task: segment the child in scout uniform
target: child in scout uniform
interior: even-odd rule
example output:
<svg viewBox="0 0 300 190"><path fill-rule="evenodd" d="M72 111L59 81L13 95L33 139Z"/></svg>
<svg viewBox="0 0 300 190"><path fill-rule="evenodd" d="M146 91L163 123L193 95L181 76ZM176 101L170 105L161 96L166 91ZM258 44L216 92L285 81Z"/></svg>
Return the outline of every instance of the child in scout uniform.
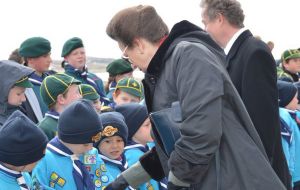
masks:
<svg viewBox="0 0 300 190"><path fill-rule="evenodd" d="M94 107L99 114L101 111L101 103L99 94L96 92L95 88L90 85L86 84L82 84L80 85L79 86L79 91L82 96L83 99L86 99L92 101Z"/></svg>
<svg viewBox="0 0 300 190"><path fill-rule="evenodd" d="M300 51L296 49L288 49L282 53L281 60L282 62L280 66L278 67L277 68L277 76L279 80L283 80L293 82L297 82L299 81L300 65Z"/></svg>
<svg viewBox="0 0 300 190"><path fill-rule="evenodd" d="M128 127L128 139L127 144L125 148L125 156L127 160L129 167L135 164L143 154L150 150L154 145L153 140L150 133L151 129L151 124L149 119L147 110L145 106L137 103L130 103L116 106L115 110L123 115L125 119L126 123ZM140 189L150 190L148 189L166 189L167 181L166 183L165 178L161 183L151 179L150 181L142 185Z"/></svg>
<svg viewBox="0 0 300 190"><path fill-rule="evenodd" d="M62 112L64 108L76 100L80 99L81 97L78 86L81 82L70 76L63 73L58 73L53 75L47 76L43 81L40 89L40 93L42 98L44 102L48 107L49 109L46 113L44 119L37 126L42 129L47 136L49 140L53 139L57 134L57 128L59 116Z"/></svg>
<svg viewBox="0 0 300 190"><path fill-rule="evenodd" d="M126 103L139 102L141 101L144 95L143 92L143 87L141 83L133 78L129 78L127 77L118 81L115 91L113 94L113 98L114 102L110 105L113 109L116 105L121 105Z"/></svg>
<svg viewBox="0 0 300 190"><path fill-rule="evenodd" d="M19 54L23 57L24 57L25 63L28 67L33 68L35 72L29 76L29 80L32 82L33 86L33 90L39 103L43 115L44 117L44 115L48 109L46 105L44 103L40 95L40 87L43 80L48 74L47 72L52 61L50 54L51 54L51 47L50 42L46 39L42 37L33 37L25 40L20 46L19 50Z"/></svg>
<svg viewBox="0 0 300 190"><path fill-rule="evenodd" d="M113 179L107 171L104 163L98 154L97 149L93 148L93 143L99 141L101 135L102 125L98 114L88 100L81 99L74 102L67 107L61 114L58 121L58 135L48 143L45 157L41 160L33 171L32 175L40 185L49 188L60 190L64 189L67 190L101 190Z"/></svg>
<svg viewBox="0 0 300 190"><path fill-rule="evenodd" d="M86 61L86 57L84 45L81 39L77 37L73 37L64 43L61 55L64 59L64 64L63 66L65 70L65 73L75 78L80 81L84 84L88 84L92 85L100 96L100 100L106 105L108 105L110 101L106 98L103 83L103 81L93 73L89 72L87 68Z"/></svg>
<svg viewBox="0 0 300 190"><path fill-rule="evenodd" d="M32 182L31 178L28 172L31 172L37 163L44 155L48 139L40 129L36 127L36 125L21 112L17 110L9 117L0 130L0 190L26 190L33 189Z"/></svg>
<svg viewBox="0 0 300 190"><path fill-rule="evenodd" d="M106 70L109 74L108 82L106 83L105 88L107 98L109 98L111 102L113 99L112 95L115 90L116 85L119 80L126 77L132 77L133 75L133 69L131 65L127 60L123 59L117 59L107 65Z"/></svg>
<svg viewBox="0 0 300 190"><path fill-rule="evenodd" d="M295 189L300 189L300 153L298 150L300 146L300 132L297 123L298 120L296 111L298 106L297 88L291 82L287 82L278 80L277 84L278 88L279 102L279 109L281 128L281 136L283 149L288 165L292 179L293 184Z"/></svg>
<svg viewBox="0 0 300 190"><path fill-rule="evenodd" d="M100 140L94 144L94 147L97 148L102 159L105 162L107 169L115 180L119 174L127 169L128 165L125 157L123 153L127 140L128 129L127 128L124 117L120 113L114 112L100 113L100 117L103 127L102 135Z"/></svg>
<svg viewBox="0 0 300 190"><path fill-rule="evenodd" d="M26 88L32 88L32 84L29 82L28 77L34 71L29 68L12 61L2 60L4 61L0 61L0 98L0 128L3 124L12 113L17 110L21 110L27 115L26 111L21 107L22 103L26 101L25 92Z"/></svg>

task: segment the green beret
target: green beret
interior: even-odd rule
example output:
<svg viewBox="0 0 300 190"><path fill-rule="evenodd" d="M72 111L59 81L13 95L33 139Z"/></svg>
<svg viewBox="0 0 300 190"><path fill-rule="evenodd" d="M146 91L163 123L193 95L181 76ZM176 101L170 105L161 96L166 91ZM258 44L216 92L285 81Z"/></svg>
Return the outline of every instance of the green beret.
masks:
<svg viewBox="0 0 300 190"><path fill-rule="evenodd" d="M17 81L16 80L15 86L26 88L32 88L33 86L31 82L29 80L27 75L26 77L24 77L22 78Z"/></svg>
<svg viewBox="0 0 300 190"><path fill-rule="evenodd" d="M81 82L75 79L75 78L63 73L56 73L56 74L48 76L44 79L41 85L40 90L40 94L45 104L49 107L53 105L57 102L57 95L66 93L69 88L72 84L80 84Z"/></svg>
<svg viewBox="0 0 300 190"><path fill-rule="evenodd" d="M143 88L142 84L138 81L132 78L127 77L118 81L117 85L116 86L116 90L119 89L131 95L141 98L143 97Z"/></svg>
<svg viewBox="0 0 300 190"><path fill-rule="evenodd" d="M64 57L71 53L73 50L81 47L84 47L83 43L81 39L77 37L74 37L70 39L65 42L62 50L61 57Z"/></svg>
<svg viewBox="0 0 300 190"><path fill-rule="evenodd" d="M19 50L19 54L23 57L29 58L40 57L40 56L48 54L51 50L51 46L49 41L47 39L40 37L33 37L24 41L20 46Z"/></svg>
<svg viewBox="0 0 300 190"><path fill-rule="evenodd" d="M111 76L116 76L120 74L132 72L133 70L133 68L132 68L130 63L124 59L119 59L115 60L109 64L107 65L106 70Z"/></svg>
<svg viewBox="0 0 300 190"><path fill-rule="evenodd" d="M88 84L82 84L78 86L80 87L79 88L80 94L81 94L83 99L91 100L93 101L99 99L100 97L96 90L95 89L95 88Z"/></svg>
<svg viewBox="0 0 300 190"><path fill-rule="evenodd" d="M300 51L296 49L290 49L285 51L284 51L281 57L282 62L285 61L289 60L287 59L300 58Z"/></svg>

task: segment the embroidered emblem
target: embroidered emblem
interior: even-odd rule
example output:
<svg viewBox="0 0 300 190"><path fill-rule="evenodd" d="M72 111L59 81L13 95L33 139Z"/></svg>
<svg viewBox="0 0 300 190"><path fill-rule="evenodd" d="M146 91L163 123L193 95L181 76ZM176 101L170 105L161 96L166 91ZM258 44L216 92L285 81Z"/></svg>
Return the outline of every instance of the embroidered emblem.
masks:
<svg viewBox="0 0 300 190"><path fill-rule="evenodd" d="M96 164L96 155L94 154L88 154L84 155L84 164Z"/></svg>
<svg viewBox="0 0 300 190"><path fill-rule="evenodd" d="M51 181L50 182L49 186L52 188L54 188L55 184L55 182Z"/></svg>
<svg viewBox="0 0 300 190"><path fill-rule="evenodd" d="M52 174L50 176L51 181L55 181L60 177L54 172L52 172Z"/></svg>
<svg viewBox="0 0 300 190"><path fill-rule="evenodd" d="M92 141L94 142L98 142L101 138L101 132L98 133L92 137Z"/></svg>
<svg viewBox="0 0 300 190"><path fill-rule="evenodd" d="M103 175L102 177L101 175L101 180L103 183L107 183L109 180L108 176L107 175Z"/></svg>
<svg viewBox="0 0 300 190"><path fill-rule="evenodd" d="M66 180L60 177L57 182L58 185L62 187L64 186L66 181L64 181Z"/></svg>
<svg viewBox="0 0 300 190"><path fill-rule="evenodd" d="M60 177L57 173L53 172L52 172L50 176L50 179L49 186L53 188L55 187L55 184L57 184L62 187L65 185L66 181L64 178Z"/></svg>
<svg viewBox="0 0 300 190"><path fill-rule="evenodd" d="M100 169L96 169L95 174L97 177L100 177L102 172L101 171Z"/></svg>
<svg viewBox="0 0 300 190"><path fill-rule="evenodd" d="M118 133L118 129L113 127L114 126L106 126L103 131L102 134L104 136L108 137L113 136L117 131Z"/></svg>
<svg viewBox="0 0 300 190"><path fill-rule="evenodd" d="M102 184L100 180L98 178L97 181L96 179L94 183L97 188L101 187Z"/></svg>
<svg viewBox="0 0 300 190"><path fill-rule="evenodd" d="M105 166L106 165L102 164L101 163L100 168L103 172L106 172L107 171Z"/></svg>

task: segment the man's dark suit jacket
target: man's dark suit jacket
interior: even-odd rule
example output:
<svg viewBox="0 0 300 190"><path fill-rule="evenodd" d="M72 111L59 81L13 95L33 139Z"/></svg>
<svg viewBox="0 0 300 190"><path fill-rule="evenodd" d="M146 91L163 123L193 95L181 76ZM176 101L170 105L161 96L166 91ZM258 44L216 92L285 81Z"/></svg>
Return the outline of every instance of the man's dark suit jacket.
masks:
<svg viewBox="0 0 300 190"><path fill-rule="evenodd" d="M281 143L280 129L277 84L276 65L273 57L266 44L261 41L254 38L250 31L246 30L236 40L230 50L226 58L226 66L230 76L246 107L256 129L262 141L272 166L278 176L288 189L290 189L290 177L288 167L284 155Z"/></svg>

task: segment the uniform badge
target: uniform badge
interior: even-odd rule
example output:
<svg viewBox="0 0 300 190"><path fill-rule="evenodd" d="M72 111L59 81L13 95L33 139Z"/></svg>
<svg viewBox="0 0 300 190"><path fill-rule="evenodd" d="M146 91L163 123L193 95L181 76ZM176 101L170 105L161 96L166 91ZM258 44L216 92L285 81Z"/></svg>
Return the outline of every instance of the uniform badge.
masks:
<svg viewBox="0 0 300 190"><path fill-rule="evenodd" d="M94 183L97 188L101 187L102 184L100 180L98 178L97 181L96 179Z"/></svg>
<svg viewBox="0 0 300 190"><path fill-rule="evenodd" d="M98 133L92 137L92 141L94 142L98 142L101 138L101 132Z"/></svg>
<svg viewBox="0 0 300 190"><path fill-rule="evenodd" d="M58 174L57 174L54 172L52 172L50 176L51 181L55 181L59 178Z"/></svg>
<svg viewBox="0 0 300 190"><path fill-rule="evenodd" d="M64 186L66 181L64 181L66 180L60 177L57 182L58 185L62 187Z"/></svg>
<svg viewBox="0 0 300 190"><path fill-rule="evenodd" d="M55 182L51 181L50 180L49 186L52 188L56 187L55 186Z"/></svg>
<svg viewBox="0 0 300 190"><path fill-rule="evenodd" d="M103 175L102 177L101 175L101 180L103 183L107 183L109 180L108 176L107 175Z"/></svg>
<svg viewBox="0 0 300 190"><path fill-rule="evenodd" d="M113 136L117 131L118 133L118 129L112 126L106 126L102 132L102 135L108 137Z"/></svg>
<svg viewBox="0 0 300 190"><path fill-rule="evenodd" d="M98 178L99 177L101 176L101 171L98 167L98 169L96 169L95 174Z"/></svg>
<svg viewBox="0 0 300 190"><path fill-rule="evenodd" d="M101 163L100 168L103 172L106 172L107 171L105 166L106 165L102 164Z"/></svg>
<svg viewBox="0 0 300 190"><path fill-rule="evenodd" d="M96 164L96 155L94 154L86 154L88 155L84 155L84 164Z"/></svg>

